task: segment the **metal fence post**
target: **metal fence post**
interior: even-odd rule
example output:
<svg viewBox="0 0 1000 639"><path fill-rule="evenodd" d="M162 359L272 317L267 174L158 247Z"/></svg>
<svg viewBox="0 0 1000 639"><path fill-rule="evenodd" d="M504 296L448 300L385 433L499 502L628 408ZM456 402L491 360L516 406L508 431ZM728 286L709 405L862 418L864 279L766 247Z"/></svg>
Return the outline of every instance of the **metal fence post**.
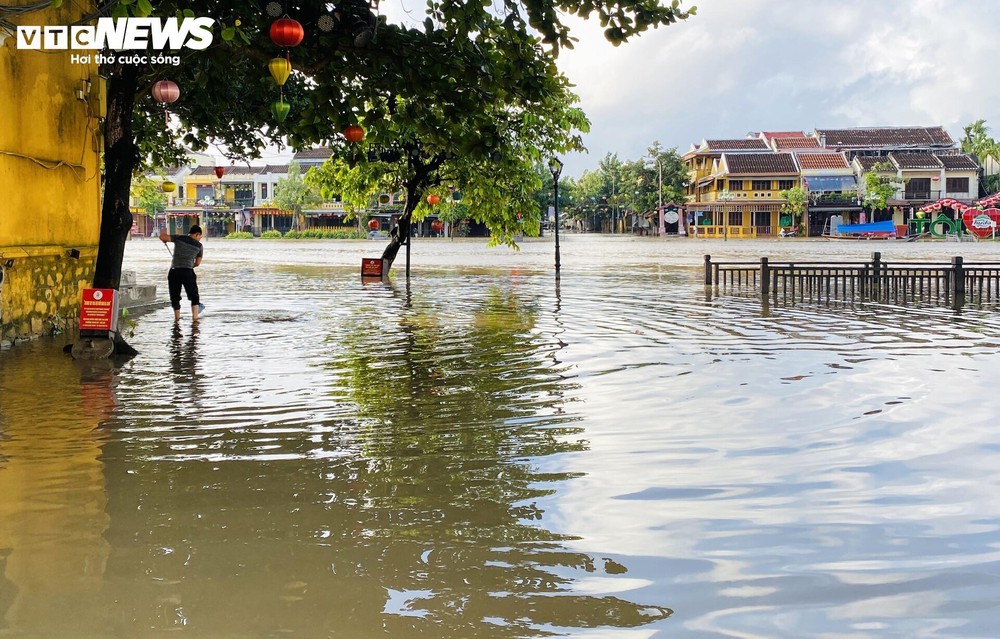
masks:
<svg viewBox="0 0 1000 639"><path fill-rule="evenodd" d="M770 281L768 258L766 257L760 257L761 296L766 299L769 293Z"/></svg>
<svg viewBox="0 0 1000 639"><path fill-rule="evenodd" d="M965 294L965 277L963 263L963 257L959 256L955 256L952 259L951 285L952 291L956 296Z"/></svg>
<svg viewBox="0 0 1000 639"><path fill-rule="evenodd" d="M712 283L712 278L711 257L707 253L704 257L705 270L704 273L704 282L706 286L710 286Z"/></svg>

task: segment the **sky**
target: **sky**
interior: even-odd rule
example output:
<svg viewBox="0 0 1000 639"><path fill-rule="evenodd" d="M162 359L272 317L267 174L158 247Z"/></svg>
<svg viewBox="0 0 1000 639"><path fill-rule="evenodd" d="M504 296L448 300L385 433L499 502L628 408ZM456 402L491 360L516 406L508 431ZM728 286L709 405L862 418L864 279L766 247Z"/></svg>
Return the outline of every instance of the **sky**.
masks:
<svg viewBox="0 0 1000 639"><path fill-rule="evenodd" d="M571 80L592 128L583 138L589 152L566 155L563 176L578 178L585 171L594 171L607 152L617 154L620 160L639 160L655 140L682 153L703 139L739 138L756 131L812 131L817 128L888 126L943 126L957 142L965 125L984 118L992 136L1000 138L1000 49L994 32L1000 21L1000 2L990 0L682 0L682 8L697 7L697 14L685 21L647 32L616 48L606 41L597 21L568 20L579 43L559 56L558 67ZM423 19L419 0L382 0L381 9L390 21L416 23Z"/></svg>
<svg viewBox="0 0 1000 639"><path fill-rule="evenodd" d="M752 131L811 131L815 129L872 126L943 126L957 142L965 125L984 118L993 137L1000 137L1000 48L995 37L1000 20L1000 2L978 0L684 0L681 7L697 6L697 15L671 26L652 30L617 48L605 41L597 23L573 22L580 40L575 49L559 55L559 67L572 83L591 122L591 132L583 137L589 153L566 156L564 175L578 177L585 170L595 170L606 153L616 153L621 160L638 160L654 140L682 153L703 139L739 138Z"/></svg>

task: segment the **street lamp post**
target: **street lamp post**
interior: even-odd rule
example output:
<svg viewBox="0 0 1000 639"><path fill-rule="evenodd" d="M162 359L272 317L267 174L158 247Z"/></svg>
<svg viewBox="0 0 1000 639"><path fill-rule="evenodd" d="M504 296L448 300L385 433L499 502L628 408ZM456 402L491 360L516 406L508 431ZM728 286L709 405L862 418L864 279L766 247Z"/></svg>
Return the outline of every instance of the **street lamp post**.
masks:
<svg viewBox="0 0 1000 639"><path fill-rule="evenodd" d="M555 268L557 276L560 270L560 262L559 229L560 225L559 216L559 202L558 183L563 164L558 158L553 157L549 160L548 167L553 177L554 189L555 236Z"/></svg>

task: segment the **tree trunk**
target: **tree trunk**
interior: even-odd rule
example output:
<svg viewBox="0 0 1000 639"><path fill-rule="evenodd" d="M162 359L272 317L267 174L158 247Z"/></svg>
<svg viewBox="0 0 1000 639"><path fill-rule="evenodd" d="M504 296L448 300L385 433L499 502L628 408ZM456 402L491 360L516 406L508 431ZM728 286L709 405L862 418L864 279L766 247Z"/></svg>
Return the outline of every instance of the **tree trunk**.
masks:
<svg viewBox="0 0 1000 639"><path fill-rule="evenodd" d="M129 197L132 175L138 161L138 150L133 138L132 120L134 103L140 70L136 65L123 65L110 75L107 85L107 117L104 124L105 164L104 190L98 251L93 284L95 288L119 288L125 244L133 223L132 215L129 209Z"/></svg>

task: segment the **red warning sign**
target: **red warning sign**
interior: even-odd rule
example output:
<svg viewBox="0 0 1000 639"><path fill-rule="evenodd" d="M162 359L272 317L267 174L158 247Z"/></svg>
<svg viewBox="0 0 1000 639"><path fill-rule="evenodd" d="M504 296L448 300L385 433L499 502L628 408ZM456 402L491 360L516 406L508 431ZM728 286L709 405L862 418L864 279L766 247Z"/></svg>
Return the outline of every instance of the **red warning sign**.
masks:
<svg viewBox="0 0 1000 639"><path fill-rule="evenodd" d="M81 331L116 331L119 312L119 306L118 291L111 289L84 289L82 299L79 327Z"/></svg>

